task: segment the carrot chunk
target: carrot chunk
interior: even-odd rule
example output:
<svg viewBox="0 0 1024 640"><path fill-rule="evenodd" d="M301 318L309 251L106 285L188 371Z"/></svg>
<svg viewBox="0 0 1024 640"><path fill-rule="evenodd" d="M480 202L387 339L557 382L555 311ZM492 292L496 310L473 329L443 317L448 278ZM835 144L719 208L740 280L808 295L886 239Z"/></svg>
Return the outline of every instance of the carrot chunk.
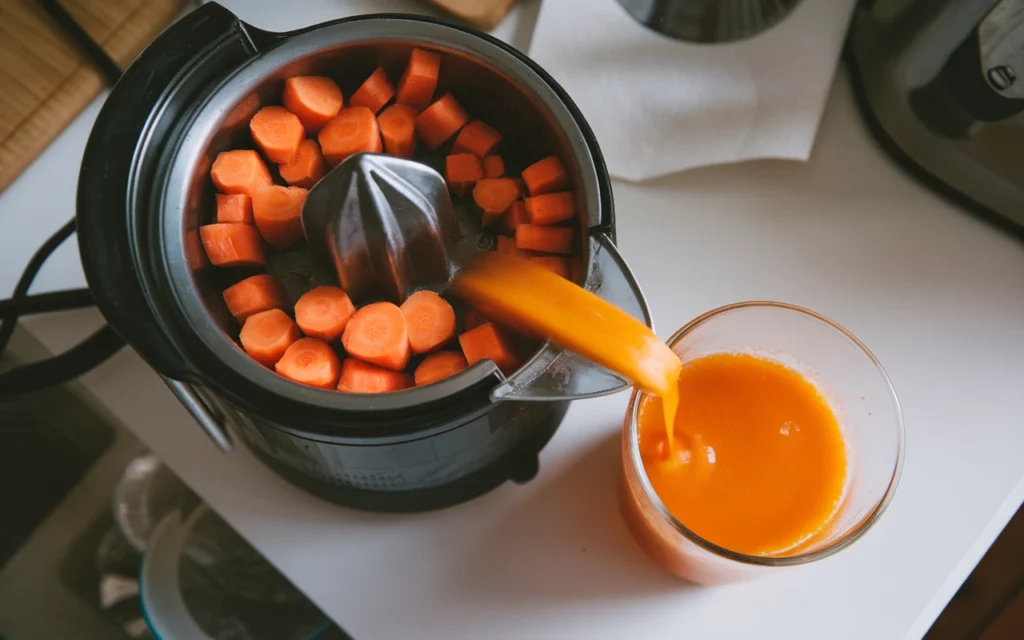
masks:
<svg viewBox="0 0 1024 640"><path fill-rule="evenodd" d="M527 224L521 224L516 227L516 246L520 249L527 249L549 253L572 254L572 249L574 233L573 229L560 227L550 227Z"/></svg>
<svg viewBox="0 0 1024 640"><path fill-rule="evenodd" d="M463 198L476 181L484 178L484 171L480 158L472 154L462 153L446 156L446 165L445 176L450 188L457 195Z"/></svg>
<svg viewBox="0 0 1024 640"><path fill-rule="evenodd" d="M343 94L337 84L330 78L319 76L299 76L286 79L282 95L282 102L285 108L296 115L301 122L307 134L313 134L319 131L327 121L338 113L343 105Z"/></svg>
<svg viewBox="0 0 1024 640"><path fill-rule="evenodd" d="M259 363L269 367L274 366L284 355L286 351L293 343L301 338L301 333L298 327L288 315L280 309L271 309L250 315L244 323L239 336L240 341L247 354Z"/></svg>
<svg viewBox="0 0 1024 640"><path fill-rule="evenodd" d="M329 341L339 338L354 312L355 308L348 295L338 287L330 286L321 286L312 289L301 296L295 303L295 318L298 325L305 335Z"/></svg>
<svg viewBox="0 0 1024 640"><path fill-rule="evenodd" d="M416 133L421 142L430 150L436 150L462 128L470 118L450 93L446 93L417 116L415 121Z"/></svg>
<svg viewBox="0 0 1024 640"><path fill-rule="evenodd" d="M323 126L318 137L323 155L333 167L351 155L361 152L381 152L382 146L378 124L373 112L362 106L344 108Z"/></svg>
<svg viewBox="0 0 1024 640"><path fill-rule="evenodd" d="M253 221L251 201L250 197L245 194L215 194L216 204L216 222L221 223L242 223L251 224Z"/></svg>
<svg viewBox="0 0 1024 640"><path fill-rule="evenodd" d="M490 322L479 325L459 336L459 341L468 365L472 365L481 360L491 359L505 375L510 375L519 365L519 359L507 337L498 327Z"/></svg>
<svg viewBox="0 0 1024 640"><path fill-rule="evenodd" d="M454 375L468 367L467 361L462 353L454 351L442 351L426 357L415 369L414 376L416 387L434 383Z"/></svg>
<svg viewBox="0 0 1024 640"><path fill-rule="evenodd" d="M301 217L302 206L308 193L307 189L299 187L286 187L275 185L258 190L252 197L253 215L256 227L265 241L275 248L286 249L304 238Z"/></svg>
<svg viewBox="0 0 1024 640"><path fill-rule="evenodd" d="M338 382L340 373L340 363L339 358L327 343L317 338L306 337L294 341L286 350L275 366L276 373L293 381L310 386L327 389L335 389Z"/></svg>
<svg viewBox="0 0 1024 640"><path fill-rule="evenodd" d="M462 128L453 145L452 153L471 153L483 158L495 148L502 138L501 133L480 120L473 120Z"/></svg>
<svg viewBox="0 0 1024 640"><path fill-rule="evenodd" d="M573 192L563 192L551 193L525 198L525 205L528 215L529 223L535 225L551 225L574 218L576 213L575 198Z"/></svg>
<svg viewBox="0 0 1024 640"><path fill-rule="evenodd" d="M264 255L259 236L254 227L248 224L226 223L216 223L208 225L200 226L199 230L203 246L207 256L213 265L226 267L247 266L259 266L264 264Z"/></svg>
<svg viewBox="0 0 1024 640"><path fill-rule="evenodd" d="M513 180L506 178L486 178L477 181L473 191L474 202L479 206L483 214L481 226L486 227L499 221L504 213L508 210L518 197L518 192Z"/></svg>
<svg viewBox="0 0 1024 640"><path fill-rule="evenodd" d="M255 150L232 150L219 153L214 161L211 170L211 178L218 190L227 194L245 194L250 196L259 188L272 185L273 181L266 164Z"/></svg>
<svg viewBox="0 0 1024 640"><path fill-rule="evenodd" d="M440 55L423 49L414 48L411 53L409 63L398 84L396 96L396 102L408 105L418 110L422 110L430 103L437 85L440 67Z"/></svg>
<svg viewBox="0 0 1024 640"><path fill-rule="evenodd" d="M379 302L364 306L353 314L345 328L342 337L342 343L348 354L361 360L396 371L401 371L408 363L411 353L407 328L404 316L398 306L388 302Z"/></svg>
<svg viewBox="0 0 1024 640"><path fill-rule="evenodd" d="M563 189L567 186L567 175L563 164L557 156L549 156L529 166L522 172L522 176L530 195L538 195Z"/></svg>
<svg viewBox="0 0 1024 640"><path fill-rule="evenodd" d="M516 200L509 208L502 217L502 229L507 232L514 233L516 228L519 224L525 224L529 223L528 214L525 206L525 202L521 200Z"/></svg>
<svg viewBox="0 0 1024 640"><path fill-rule="evenodd" d="M281 164L277 167L281 176L289 185L310 189L326 174L326 163L317 142L311 139L307 139L302 141L294 158L287 162Z"/></svg>
<svg viewBox="0 0 1024 640"><path fill-rule="evenodd" d="M351 97L349 102L350 106L365 106L376 114L395 95L395 88L382 67L378 67L356 91Z"/></svg>
<svg viewBox="0 0 1024 640"><path fill-rule="evenodd" d="M498 178L504 176L504 163L502 157L498 155L492 155L483 157L483 164L485 176L489 178Z"/></svg>
<svg viewBox="0 0 1024 640"><path fill-rule="evenodd" d="M244 324L248 317L254 314L273 309L282 309L291 306L285 289L274 276L267 274L260 274L246 278L224 290L222 295L229 311L240 324Z"/></svg>
<svg viewBox="0 0 1024 640"><path fill-rule="evenodd" d="M255 114L250 122L250 131L254 142L271 162L282 163L290 161L296 154L305 134L303 126L298 117L283 107L275 106L268 106L262 108Z"/></svg>
<svg viewBox="0 0 1024 640"><path fill-rule="evenodd" d="M404 104L393 104L378 116L378 120L384 151L389 154L406 158L411 157L415 149L415 118L417 113L414 108Z"/></svg>
<svg viewBox="0 0 1024 640"><path fill-rule="evenodd" d="M354 358L347 358L341 362L341 373L337 388L340 391L352 393L380 393L397 391L409 388L415 385L412 376L380 367Z"/></svg>
<svg viewBox="0 0 1024 640"><path fill-rule="evenodd" d="M410 347L413 353L418 354L435 350L455 337L456 318L452 306L442 297L431 291L424 290L415 293L408 297L400 308L405 319Z"/></svg>
<svg viewBox="0 0 1024 640"><path fill-rule="evenodd" d="M511 237L502 235L497 235L496 240L497 243L496 248L497 252L508 255L514 255L517 253L517 249L515 239Z"/></svg>
<svg viewBox="0 0 1024 640"><path fill-rule="evenodd" d="M570 280L570 264L569 259L557 256L535 256L530 258L534 262L554 273L563 277Z"/></svg>

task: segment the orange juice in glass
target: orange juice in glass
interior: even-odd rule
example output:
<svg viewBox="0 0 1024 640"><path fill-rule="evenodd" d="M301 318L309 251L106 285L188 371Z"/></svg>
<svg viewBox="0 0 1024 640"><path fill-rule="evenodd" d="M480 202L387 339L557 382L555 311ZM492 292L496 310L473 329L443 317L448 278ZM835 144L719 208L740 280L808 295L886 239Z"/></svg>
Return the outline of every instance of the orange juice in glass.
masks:
<svg viewBox="0 0 1024 640"><path fill-rule="evenodd" d="M811 311L780 303L754 302L727 306L702 315L678 331L668 343L684 364L679 383L680 400L670 444L658 398L635 391L628 406L623 437L623 511L636 541L655 561L673 573L697 583L712 584L753 577L777 567L805 563L831 555L855 541L880 517L895 491L903 456L903 425L898 401L886 374L872 354L846 330Z"/></svg>

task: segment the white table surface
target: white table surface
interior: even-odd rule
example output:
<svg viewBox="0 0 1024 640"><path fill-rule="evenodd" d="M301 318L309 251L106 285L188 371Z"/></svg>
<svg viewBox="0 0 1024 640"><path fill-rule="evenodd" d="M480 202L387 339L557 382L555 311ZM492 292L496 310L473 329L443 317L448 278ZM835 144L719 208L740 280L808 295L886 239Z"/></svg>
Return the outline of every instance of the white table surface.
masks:
<svg viewBox="0 0 1024 640"><path fill-rule="evenodd" d="M758 162L698 170L640 186L615 183L620 248L642 282L662 336L709 308L743 299L776 299L814 308L843 324L865 341L885 365L902 400L907 428L907 457L902 481L888 512L864 539L835 557L751 583L715 588L687 587L656 568L632 542L615 507L617 440L627 394L575 403L541 458L541 474L526 486L508 484L469 503L435 513L396 516L360 513L314 499L275 476L245 450L221 456L153 373L128 349L82 380L104 409L132 430L321 608L357 638L624 638L650 630L688 638L920 638L1024 499L1024 246L938 198L901 173L870 140L853 105L844 73L837 79L810 163ZM33 250L73 213L77 169L98 100L0 197L0 292L8 293ZM226 3L259 27L286 29L361 10L421 7L415 2L295 3L236 1ZM24 326L52 350L61 350L99 326L99 314L88 310L30 318ZM57 253L39 277L34 292L84 285L75 245L71 242ZM537 6L529 2L498 30L498 34L525 48Z"/></svg>

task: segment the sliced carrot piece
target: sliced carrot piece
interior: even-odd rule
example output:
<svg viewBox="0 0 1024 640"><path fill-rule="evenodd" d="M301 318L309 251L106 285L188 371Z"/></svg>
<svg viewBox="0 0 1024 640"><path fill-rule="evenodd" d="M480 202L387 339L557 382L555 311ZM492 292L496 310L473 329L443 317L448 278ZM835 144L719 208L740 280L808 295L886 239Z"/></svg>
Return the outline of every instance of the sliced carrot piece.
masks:
<svg viewBox="0 0 1024 640"><path fill-rule="evenodd" d="M458 132L465 125L469 118L467 114L450 93L446 93L417 116L415 122L417 136L429 150L435 150Z"/></svg>
<svg viewBox="0 0 1024 640"><path fill-rule="evenodd" d="M515 255L517 250L515 239L511 237L502 235L498 235L496 238L496 252L508 255Z"/></svg>
<svg viewBox="0 0 1024 640"><path fill-rule="evenodd" d="M253 314L247 318L240 332L239 339L244 349L254 360L268 367L273 366L283 357L286 351L293 343L301 338L301 333L298 327L288 315L280 309L271 309Z"/></svg>
<svg viewBox="0 0 1024 640"><path fill-rule="evenodd" d="M425 353L436 349L455 337L456 319L452 306L442 297L431 291L423 290L410 295L400 307L405 318L410 348L414 354Z"/></svg>
<svg viewBox="0 0 1024 640"><path fill-rule="evenodd" d="M483 214L481 226L487 227L499 221L504 213L508 210L518 197L518 192L513 180L506 178L486 178L477 181L473 191L474 202L479 206Z"/></svg>
<svg viewBox="0 0 1024 640"><path fill-rule="evenodd" d="M502 138L501 133L480 120L474 120L463 127L454 143L452 153L471 153L483 158L495 148Z"/></svg>
<svg viewBox="0 0 1024 640"><path fill-rule="evenodd" d="M262 108L255 114L250 122L250 131L254 142L271 162L282 163L290 161L296 154L305 134L303 126L298 117L283 107L277 106L268 106Z"/></svg>
<svg viewBox="0 0 1024 640"><path fill-rule="evenodd" d="M413 107L403 104L393 104L378 116L378 120L384 151L389 154L406 158L411 157L415 149L415 120L417 112Z"/></svg>
<svg viewBox="0 0 1024 640"><path fill-rule="evenodd" d="M377 393L392 392L410 388L415 384L412 376L380 367L354 358L347 358L341 362L341 373L337 388L340 391L351 393Z"/></svg>
<svg viewBox="0 0 1024 640"><path fill-rule="evenodd" d="M486 322L460 335L459 340L468 365L472 365L481 360L491 359L505 375L510 375L519 365L519 359L507 337L493 322Z"/></svg>
<svg viewBox="0 0 1024 640"><path fill-rule="evenodd" d="M362 106L344 108L323 126L318 137L323 155L333 167L351 155L362 152L381 152L382 146L378 124L373 112Z"/></svg>
<svg viewBox="0 0 1024 640"><path fill-rule="evenodd" d="M289 161L278 166L278 170L282 178L290 185L310 189L325 175L327 169L325 160L316 141L311 139L301 141L297 154Z"/></svg>
<svg viewBox="0 0 1024 640"><path fill-rule="evenodd" d="M464 322L465 331L468 331L478 326L487 322L491 322L491 319L478 309L471 307L466 310Z"/></svg>
<svg viewBox="0 0 1024 640"><path fill-rule="evenodd" d="M502 217L502 229L510 233L514 233L516 228L520 224L525 224L529 223L528 214L525 206L525 202L521 200L516 200L509 208Z"/></svg>
<svg viewBox="0 0 1024 640"><path fill-rule="evenodd" d="M244 324L247 318L253 314L273 309L282 309L290 307L289 298L283 286L274 276L267 274L260 274L246 278L224 290L222 295L229 311L240 324Z"/></svg>
<svg viewBox="0 0 1024 640"><path fill-rule="evenodd" d="M331 347L324 341L316 338L306 337L297 340L292 343L277 362L275 368L278 374L295 382L319 388L334 389L338 383L340 372L340 360Z"/></svg>
<svg viewBox="0 0 1024 640"><path fill-rule="evenodd" d="M568 258L556 256L533 256L530 259L537 264L567 279L570 279L570 262Z"/></svg>
<svg viewBox="0 0 1024 640"><path fill-rule="evenodd" d="M218 190L227 194L245 194L251 196L256 189L272 185L273 181L267 166L257 152L253 150L233 150L220 153L214 161L211 170L211 177Z"/></svg>
<svg viewBox="0 0 1024 640"><path fill-rule="evenodd" d="M568 185L566 170L560 159L556 156L549 156L529 166L522 172L522 176L530 195L538 195L563 189Z"/></svg>
<svg viewBox="0 0 1024 640"><path fill-rule="evenodd" d="M502 157L498 155L491 155L483 158L483 164L485 176L489 178L496 178L504 176L504 163Z"/></svg>
<svg viewBox="0 0 1024 640"><path fill-rule="evenodd" d="M383 67L378 67L356 91L351 97L349 102L350 106L365 106L376 114L395 95L395 88Z"/></svg>
<svg viewBox="0 0 1024 640"><path fill-rule="evenodd" d="M397 86L396 102L408 105L418 110L422 110L429 104L436 88L440 67L440 55L423 49L414 48L411 53L409 62Z"/></svg>
<svg viewBox="0 0 1024 640"><path fill-rule="evenodd" d="M299 187L286 187L275 185L258 190L253 194L252 201L254 222L260 234L267 243L276 248L285 249L302 240L304 236L301 218L301 210L309 190Z"/></svg>
<svg viewBox="0 0 1024 640"><path fill-rule="evenodd" d="M401 371L408 363L411 353L407 328L404 316L399 307L389 302L379 302L367 305L357 310L350 319L342 335L342 343L348 354L359 359L396 371Z"/></svg>
<svg viewBox="0 0 1024 640"><path fill-rule="evenodd" d="M569 228L541 226L529 224L521 224L516 227L516 245L518 249L526 249L550 253L571 254L574 235L574 230Z"/></svg>
<svg viewBox="0 0 1024 640"><path fill-rule="evenodd" d="M259 235L253 225L232 223L217 223L201 226L199 230L203 246L207 256L213 265L226 267L249 266L260 266L264 264L264 255Z"/></svg>
<svg viewBox="0 0 1024 640"><path fill-rule="evenodd" d="M574 218L576 213L575 198L572 192L565 191L528 197L524 200L530 224L537 225L551 225Z"/></svg>
<svg viewBox="0 0 1024 640"><path fill-rule="evenodd" d="M338 339L356 309L349 297L342 289L332 286L320 286L307 291L295 303L295 318L298 325L305 335L329 341Z"/></svg>
<svg viewBox="0 0 1024 640"><path fill-rule="evenodd" d="M434 383L452 376L467 368L468 364L466 358L461 352L453 351L442 351L428 356L415 368L414 377L416 386L422 386Z"/></svg>
<svg viewBox="0 0 1024 640"><path fill-rule="evenodd" d="M464 197L476 182L484 177L484 170L480 158L472 154L461 153L447 156L446 161L445 177L451 190L460 197Z"/></svg>
<svg viewBox="0 0 1024 640"><path fill-rule="evenodd" d="M301 122L307 134L317 133L326 122L340 111L343 105L343 95L341 90L331 78L319 76L299 76L286 79L282 95L282 102L285 108L296 115Z"/></svg>
<svg viewBox="0 0 1024 640"><path fill-rule="evenodd" d="M253 221L251 201L250 196L243 194L215 194L216 204L216 222L221 223L244 223L251 224Z"/></svg>

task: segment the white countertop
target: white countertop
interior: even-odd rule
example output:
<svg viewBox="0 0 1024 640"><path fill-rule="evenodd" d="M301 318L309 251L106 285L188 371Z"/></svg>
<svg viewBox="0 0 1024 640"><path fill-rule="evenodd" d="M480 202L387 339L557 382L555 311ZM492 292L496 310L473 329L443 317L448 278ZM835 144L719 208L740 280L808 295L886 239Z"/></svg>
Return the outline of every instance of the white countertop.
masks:
<svg viewBox="0 0 1024 640"><path fill-rule="evenodd" d="M939 199L900 172L870 140L853 105L845 74L839 75L809 164L769 161L702 169L640 186L615 183L620 248L641 281L663 336L710 307L745 299L776 299L810 307L842 323L862 339L884 364L903 403L907 430L907 457L902 481L889 511L864 539L835 557L750 583L716 588L689 587L657 569L631 541L615 505L617 442L627 394L574 403L557 434L542 453L540 475L526 486L507 484L469 503L435 513L396 516L361 513L322 502L281 481L245 450L220 455L156 376L128 349L82 380L110 415L122 421L332 618L357 638L633 637L646 630L693 638L916 638L922 635L1024 499L1024 245ZM7 295L34 249L73 213L77 168L98 100L0 198L0 295ZM284 7L276 0L226 2L258 26L285 29L355 11L326 0ZM71 345L99 325L98 313L88 310L31 318L23 325L53 351ZM42 271L34 292L84 285L75 244L69 242ZM525 47L536 4L520 8L498 33ZM413 2L362 2L356 7L419 8Z"/></svg>

